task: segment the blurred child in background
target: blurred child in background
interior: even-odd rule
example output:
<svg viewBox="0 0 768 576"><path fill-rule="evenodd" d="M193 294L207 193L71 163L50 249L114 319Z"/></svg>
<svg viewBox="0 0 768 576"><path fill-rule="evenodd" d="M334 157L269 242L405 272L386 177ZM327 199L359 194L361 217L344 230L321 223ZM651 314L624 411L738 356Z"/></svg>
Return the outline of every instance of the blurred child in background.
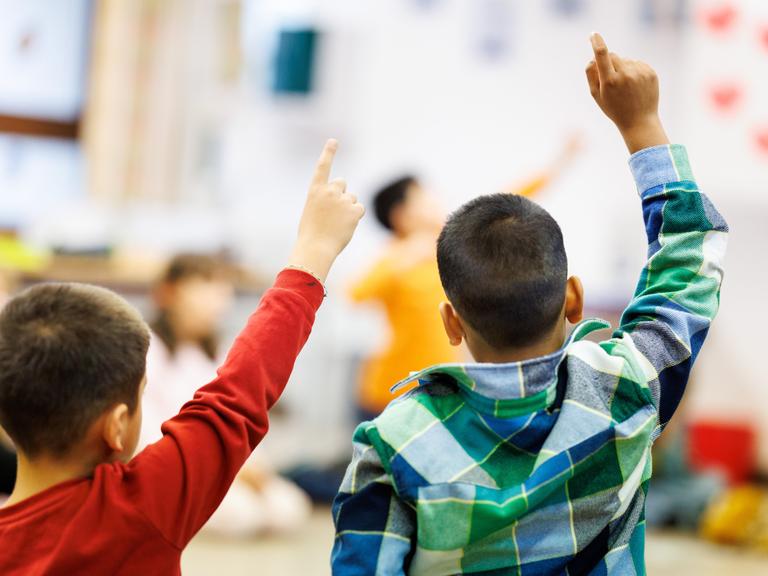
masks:
<svg viewBox="0 0 768 576"><path fill-rule="evenodd" d="M154 290L156 313L151 325L153 333L147 359L148 384L144 398L144 419L142 427L142 445L161 439L160 425L179 411L182 405L191 398L200 382L211 381L225 358L220 344L218 330L221 320L232 306L234 294L231 269L217 259L208 255L185 254L173 258ZM206 526L206 530L228 536L247 536L267 532L287 533L298 528L311 512L310 500L299 488L275 474L261 458L253 455L237 476L227 495Z"/></svg>
<svg viewBox="0 0 768 576"><path fill-rule="evenodd" d="M384 307L390 327L390 337L386 348L366 362L363 366L358 394L359 420L368 420L378 415L393 398L389 390L393 382L401 379L417 366L459 361L460 352L449 344L442 331L439 317L435 313L444 296L436 266L435 253L436 240L444 221L444 213L435 197L424 188L414 176L404 176L381 189L374 198L374 213L379 223L392 233L392 239L379 259L351 289L350 296L356 302L375 301Z"/></svg>
<svg viewBox="0 0 768 576"><path fill-rule="evenodd" d="M351 289L350 296L356 302L377 302L384 307L390 327L390 336L387 347L364 363L358 395L358 420L369 420L379 415L392 399L390 386L421 366L461 361L461 350L451 346L445 336L437 310L445 297L438 273L436 258L436 242L445 221L445 213L438 200L415 176L406 175L390 183L377 192L373 201L376 220L393 235L382 255ZM572 136L567 142L560 156L544 171L525 183L508 187L505 192L531 197L547 186L566 169L581 149L580 137Z"/></svg>

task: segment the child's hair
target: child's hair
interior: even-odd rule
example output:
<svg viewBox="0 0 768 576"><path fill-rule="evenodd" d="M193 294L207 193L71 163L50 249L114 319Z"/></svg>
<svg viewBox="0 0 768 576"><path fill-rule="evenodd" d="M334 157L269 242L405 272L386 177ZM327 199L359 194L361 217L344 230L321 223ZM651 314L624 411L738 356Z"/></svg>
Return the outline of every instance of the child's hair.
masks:
<svg viewBox="0 0 768 576"><path fill-rule="evenodd" d="M191 279L202 279L208 281L220 279L227 280L231 279L232 273L231 266L219 258L205 254L185 253L174 256L168 264L158 283L162 285L173 285ZM178 347L178 340L169 317L168 310L159 307L156 314L150 325L153 331L165 345L171 355L174 355ZM213 360L217 358L219 339L217 334L211 333L199 339L196 343L208 358Z"/></svg>
<svg viewBox="0 0 768 576"><path fill-rule="evenodd" d="M374 209L375 215L379 223L389 230L393 230L391 219L391 212L398 206L405 201L407 193L410 187L418 183L417 179L411 175L405 175L391 182L379 190L374 197Z"/></svg>
<svg viewBox="0 0 768 576"><path fill-rule="evenodd" d="M506 194L493 194L479 197L467 203L450 216L438 240L437 256L441 282L448 298L462 318L494 348L502 350L534 343L553 329L564 304L567 275L567 259L560 227L547 211L535 203L521 196Z"/></svg>
<svg viewBox="0 0 768 576"><path fill-rule="evenodd" d="M39 284L24 291L9 301L0 313L0 423L20 450L28 457L48 454L57 457L64 456L83 439L92 423L106 410L119 403L125 403L132 413L137 407L140 385L145 373L146 355L149 343L149 331L140 314L123 299L109 290L83 284Z"/></svg>

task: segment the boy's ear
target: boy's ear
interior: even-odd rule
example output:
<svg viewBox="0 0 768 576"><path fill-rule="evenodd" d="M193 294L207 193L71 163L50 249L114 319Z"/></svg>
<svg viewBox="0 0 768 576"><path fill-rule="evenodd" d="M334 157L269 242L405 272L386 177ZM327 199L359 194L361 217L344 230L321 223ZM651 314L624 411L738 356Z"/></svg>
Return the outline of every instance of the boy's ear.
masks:
<svg viewBox="0 0 768 576"><path fill-rule="evenodd" d="M453 346L460 346L465 338L466 337L464 329L460 319L450 302L442 302L440 305L440 313L446 333L449 339L449 343Z"/></svg>
<svg viewBox="0 0 768 576"><path fill-rule="evenodd" d="M567 280L565 306L565 316L568 321L573 324L580 322L583 318L584 295L582 281L576 276L572 276Z"/></svg>
<svg viewBox="0 0 768 576"><path fill-rule="evenodd" d="M121 453L125 450L128 439L130 413L127 405L123 403L116 405L106 413L103 422L102 436L105 443L109 450L113 453Z"/></svg>

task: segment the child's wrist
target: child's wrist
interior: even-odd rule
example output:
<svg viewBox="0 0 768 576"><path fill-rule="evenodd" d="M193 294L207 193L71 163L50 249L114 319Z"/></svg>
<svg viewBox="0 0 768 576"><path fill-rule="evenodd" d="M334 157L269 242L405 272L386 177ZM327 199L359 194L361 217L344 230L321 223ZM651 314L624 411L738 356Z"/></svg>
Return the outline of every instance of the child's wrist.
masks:
<svg viewBox="0 0 768 576"><path fill-rule="evenodd" d="M315 272L314 271L299 264L289 264L285 266L284 270L292 270L301 272L306 274L314 278L323 289L323 296L327 298L328 294L327 289L325 285L324 279L321 279L320 275Z"/></svg>
<svg viewBox="0 0 768 576"><path fill-rule="evenodd" d="M315 242L298 241L295 246L288 261L288 267L302 270L311 274L322 283L325 284L327 276L338 253L333 250L323 246L319 243Z"/></svg>
<svg viewBox="0 0 768 576"><path fill-rule="evenodd" d="M669 139L665 131L658 115L652 115L626 126L619 126L619 129L630 153L633 154L641 150L655 146L666 145L670 143Z"/></svg>

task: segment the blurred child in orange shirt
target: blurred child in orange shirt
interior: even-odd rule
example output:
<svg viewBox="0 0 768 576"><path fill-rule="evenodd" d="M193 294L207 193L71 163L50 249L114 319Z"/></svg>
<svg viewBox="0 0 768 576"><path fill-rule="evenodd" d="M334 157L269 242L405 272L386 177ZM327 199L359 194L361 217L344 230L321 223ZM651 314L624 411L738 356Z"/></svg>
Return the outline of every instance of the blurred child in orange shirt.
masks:
<svg viewBox="0 0 768 576"><path fill-rule="evenodd" d="M446 300L439 277L436 259L436 241L445 220L445 213L436 197L425 188L416 177L408 175L395 180L380 190L374 197L374 212L379 223L392 233L392 239L381 257L352 287L350 295L355 302L376 302L383 306L390 326L390 338L385 348L364 363L358 391L359 417L364 420L377 416L392 399L390 387L421 366L460 361L461 351L450 345L445 335L438 310L440 303ZM528 196L534 196L553 181L569 164L581 148L580 137L574 136L568 140L561 154L549 168L522 185L509 187L505 192Z"/></svg>

